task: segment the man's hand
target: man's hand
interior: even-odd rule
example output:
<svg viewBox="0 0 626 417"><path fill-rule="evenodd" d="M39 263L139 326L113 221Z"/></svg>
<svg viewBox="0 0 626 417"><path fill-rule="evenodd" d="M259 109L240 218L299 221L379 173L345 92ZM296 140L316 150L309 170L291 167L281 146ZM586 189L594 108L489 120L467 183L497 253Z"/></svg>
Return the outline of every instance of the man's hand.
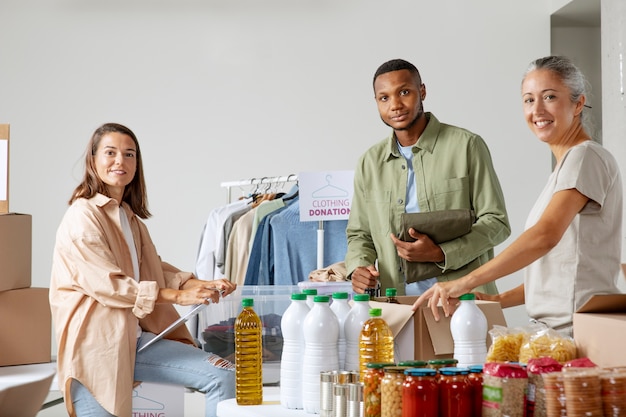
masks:
<svg viewBox="0 0 626 417"><path fill-rule="evenodd" d="M404 259L411 262L443 262L445 259L445 255L439 246L427 235L418 232L412 228L409 229L409 235L416 240L413 242L406 242L399 239L393 234L390 235L399 256Z"/></svg>
<svg viewBox="0 0 626 417"><path fill-rule="evenodd" d="M353 271L351 275L352 287L355 293L359 293L360 294L364 293L366 288L372 288L376 287L378 281L379 273L374 265L370 265L366 267L358 267Z"/></svg>

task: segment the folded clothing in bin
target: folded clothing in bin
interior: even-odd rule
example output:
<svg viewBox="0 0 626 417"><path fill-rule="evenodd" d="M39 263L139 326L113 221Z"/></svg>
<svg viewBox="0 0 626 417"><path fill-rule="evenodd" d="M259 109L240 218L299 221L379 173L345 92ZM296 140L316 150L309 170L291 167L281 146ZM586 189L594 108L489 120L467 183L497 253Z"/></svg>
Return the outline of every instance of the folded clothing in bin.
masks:
<svg viewBox="0 0 626 417"><path fill-rule="evenodd" d="M204 343L203 347L205 351L213 353L233 362L235 361L234 353L235 349L234 328L236 317L234 317L206 327L202 332ZM273 313L260 316L261 321L263 325L262 334L263 360L265 362L280 361L282 353L283 339L280 325L282 316Z"/></svg>

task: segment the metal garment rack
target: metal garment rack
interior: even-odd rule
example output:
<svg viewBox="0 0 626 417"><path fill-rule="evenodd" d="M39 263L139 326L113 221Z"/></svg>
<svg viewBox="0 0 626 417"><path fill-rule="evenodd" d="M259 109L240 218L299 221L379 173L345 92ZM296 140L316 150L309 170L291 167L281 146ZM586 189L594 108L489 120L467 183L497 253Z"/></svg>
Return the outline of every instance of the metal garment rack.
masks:
<svg viewBox="0 0 626 417"><path fill-rule="evenodd" d="M258 187L265 184L272 184L293 182L297 182L298 178L297 174L291 174L287 176L266 177L246 179L245 180L222 182L220 186L227 189L227 200L230 204L232 198L231 191L233 187L252 186L256 186Z"/></svg>

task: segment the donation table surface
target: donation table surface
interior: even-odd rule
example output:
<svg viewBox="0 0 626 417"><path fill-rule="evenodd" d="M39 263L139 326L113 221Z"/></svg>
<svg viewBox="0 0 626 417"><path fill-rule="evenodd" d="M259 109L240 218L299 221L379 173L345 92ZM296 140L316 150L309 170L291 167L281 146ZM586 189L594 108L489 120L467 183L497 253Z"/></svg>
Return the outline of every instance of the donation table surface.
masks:
<svg viewBox="0 0 626 417"><path fill-rule="evenodd" d="M290 410L280 405L280 394L279 387L264 387L263 394L263 402L261 405L245 406L238 406L235 399L224 400L217 404L217 417L223 417L243 416L250 417L295 417L312 416L315 414L309 414L302 410Z"/></svg>

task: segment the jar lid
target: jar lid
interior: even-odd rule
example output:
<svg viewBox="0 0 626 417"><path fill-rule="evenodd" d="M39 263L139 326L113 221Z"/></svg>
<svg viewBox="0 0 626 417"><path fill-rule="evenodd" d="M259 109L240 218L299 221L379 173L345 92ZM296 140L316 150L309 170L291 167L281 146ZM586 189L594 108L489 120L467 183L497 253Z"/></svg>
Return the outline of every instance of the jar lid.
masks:
<svg viewBox="0 0 626 417"><path fill-rule="evenodd" d="M389 366L384 368L385 373L404 373L405 367L397 366Z"/></svg>
<svg viewBox="0 0 626 417"><path fill-rule="evenodd" d="M404 370L405 375L416 376L435 376L437 373L437 371L433 369L429 368L409 368Z"/></svg>
<svg viewBox="0 0 626 417"><path fill-rule="evenodd" d="M348 293L346 292L335 292L332 294L332 298L335 299L348 299Z"/></svg>
<svg viewBox="0 0 626 417"><path fill-rule="evenodd" d="M439 369L439 373L443 375L465 375L469 374L469 369L464 367L446 367Z"/></svg>
<svg viewBox="0 0 626 417"><path fill-rule="evenodd" d="M242 299L242 306L245 307L252 307L254 304L254 300L251 298L246 298Z"/></svg>
<svg viewBox="0 0 626 417"><path fill-rule="evenodd" d="M370 299L370 298L369 294L357 294L353 296L353 301L369 301Z"/></svg>
<svg viewBox="0 0 626 417"><path fill-rule="evenodd" d="M376 363L372 362L370 363L366 363L366 368L373 369L379 369L384 368L389 366L393 366L397 365L394 363Z"/></svg>
<svg viewBox="0 0 626 417"><path fill-rule="evenodd" d="M305 300L307 299L307 295L303 293L293 293L291 296L291 300L301 300L299 301Z"/></svg>
<svg viewBox="0 0 626 417"><path fill-rule="evenodd" d="M327 295L315 295L314 300L315 303L327 303L330 301L330 297Z"/></svg>
<svg viewBox="0 0 626 417"><path fill-rule="evenodd" d="M482 373L483 369L483 365L472 365L468 367L470 373Z"/></svg>
<svg viewBox="0 0 626 417"><path fill-rule="evenodd" d="M415 368L425 367L429 364L425 361L403 361L398 363L398 366L402 366L406 367Z"/></svg>

